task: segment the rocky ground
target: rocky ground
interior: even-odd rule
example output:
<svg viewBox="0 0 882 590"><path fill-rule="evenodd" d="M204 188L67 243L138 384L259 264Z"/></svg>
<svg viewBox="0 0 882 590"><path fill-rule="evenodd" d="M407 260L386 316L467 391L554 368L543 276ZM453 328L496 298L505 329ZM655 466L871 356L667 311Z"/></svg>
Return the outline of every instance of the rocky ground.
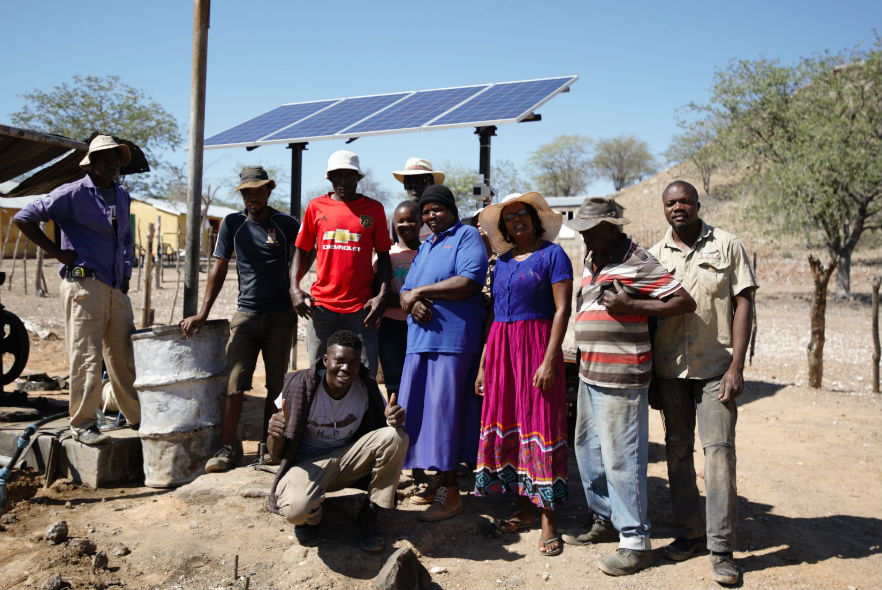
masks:
<svg viewBox="0 0 882 590"><path fill-rule="evenodd" d="M135 486L94 490L62 480L43 491L41 476L16 472L9 485L14 501L2 519L0 538L0 588L43 588L69 584L74 588L367 588L394 549L409 544L432 574L433 588L716 588L705 555L675 565L659 556L652 567L626 578L608 578L596 569L596 560L616 548L614 542L587 547L566 546L562 556L547 558L536 553L538 529L505 536L496 533L492 522L513 512L512 498L466 498L463 514L433 525L416 520L418 509L405 500L416 490L407 473L402 480L400 509L382 522L387 548L376 556L360 552L350 525L362 496L357 491L343 491L328 500L319 548L299 547L284 519L265 511L265 501L273 474L246 464L229 473L206 475L174 491ZM739 400L738 447L739 526L737 559L744 570L743 588L880 588L882 580L882 400L871 391L869 279L880 270L874 262L855 269L854 289L860 296L854 302L832 301L828 309L824 389L807 388L805 350L808 339L809 282L805 262L781 260L760 264L759 327L753 364L746 370L747 390ZM0 286L0 301L29 325L32 343L27 372L66 373L56 278L48 272L49 298L23 294L21 274L14 275L11 290ZM654 411L650 421L649 509L654 547L662 547L673 537L660 415ZM586 510L574 460L570 461L569 502L558 518L562 528L579 525ZM158 324L180 317L182 294L178 293L176 312L171 310L176 274L166 268L162 289L152 291ZM247 463L255 461L261 400L256 395L247 397L243 432ZM230 276L212 317L228 317L235 305L235 281ZM48 527L65 520L69 538L54 544L45 539ZM138 319L144 292L135 289L131 295ZM103 550L108 566L95 568L95 554ZM459 481L468 490L474 480L465 473ZM64 399L63 393L37 393L48 398ZM262 375L257 375L256 392L262 393Z"/></svg>

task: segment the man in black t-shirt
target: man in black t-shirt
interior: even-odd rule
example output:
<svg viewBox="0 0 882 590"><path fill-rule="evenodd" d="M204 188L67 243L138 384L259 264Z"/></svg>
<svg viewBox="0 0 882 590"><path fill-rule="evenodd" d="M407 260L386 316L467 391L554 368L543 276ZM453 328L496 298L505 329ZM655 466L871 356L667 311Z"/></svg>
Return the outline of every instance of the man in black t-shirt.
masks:
<svg viewBox="0 0 882 590"><path fill-rule="evenodd" d="M195 336L208 317L210 310L224 283L230 259L235 252L239 286L238 308L231 322L227 352L230 368L226 395L222 404L221 429L221 447L206 464L206 472L226 471L236 463L241 449L235 444L244 391L250 390L258 353L262 353L265 365L267 394L260 440L265 440L269 418L275 411L273 401L281 390L292 341L295 317L289 294L289 263L300 224L296 217L277 211L266 204L275 184L261 166L251 166L240 172L240 183L236 190L241 191L245 207L243 211L226 216L221 225L214 253L215 262L208 277L202 306L198 314L186 318L179 323L185 336Z"/></svg>

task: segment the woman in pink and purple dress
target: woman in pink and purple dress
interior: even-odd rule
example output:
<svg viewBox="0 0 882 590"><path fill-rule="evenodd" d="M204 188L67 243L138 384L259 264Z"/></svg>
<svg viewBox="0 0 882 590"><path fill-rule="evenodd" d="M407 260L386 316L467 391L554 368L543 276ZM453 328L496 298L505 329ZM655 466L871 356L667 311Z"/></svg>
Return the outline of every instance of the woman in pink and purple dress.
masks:
<svg viewBox="0 0 882 590"><path fill-rule="evenodd" d="M475 391L484 397L481 424L475 492L477 496L509 492L519 495L518 510L498 526L504 534L541 524L538 552L547 556L560 554L562 547L554 521L554 512L567 498L567 469L566 386L561 346L570 314L573 277L572 264L563 249L553 242L562 225L562 215L553 212L539 193L532 192L522 195L514 194L480 212L480 222L498 255L493 278L493 319L483 354Z"/></svg>

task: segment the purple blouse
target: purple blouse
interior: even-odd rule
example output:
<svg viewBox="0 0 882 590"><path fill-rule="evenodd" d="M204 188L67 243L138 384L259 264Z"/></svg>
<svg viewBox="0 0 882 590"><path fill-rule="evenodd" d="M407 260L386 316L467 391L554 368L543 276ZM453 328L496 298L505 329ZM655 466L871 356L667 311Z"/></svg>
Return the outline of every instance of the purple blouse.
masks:
<svg viewBox="0 0 882 590"><path fill-rule="evenodd" d="M555 308L552 285L563 280L573 280L573 271L571 261L559 245L545 241L533 254L523 261L514 260L511 250L499 257L494 269L493 294L494 321L503 322L538 319L553 319Z"/></svg>

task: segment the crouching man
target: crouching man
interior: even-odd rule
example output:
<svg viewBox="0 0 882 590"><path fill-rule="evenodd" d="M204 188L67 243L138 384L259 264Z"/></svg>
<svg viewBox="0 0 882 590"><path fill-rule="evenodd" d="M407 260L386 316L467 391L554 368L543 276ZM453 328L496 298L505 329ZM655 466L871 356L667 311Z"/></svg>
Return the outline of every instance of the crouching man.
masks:
<svg viewBox="0 0 882 590"><path fill-rule="evenodd" d="M385 541L376 528L381 509L394 509L397 488L409 439L402 428L406 413L397 403L397 395L393 394L386 406L375 381L361 362L362 342L356 333L340 329L328 338L326 352L311 368L287 374L276 404L280 411L272 415L268 427L267 448L272 457L281 462L270 496L270 510L280 514L293 524L295 536L301 544L311 544L317 539L317 526L322 517L322 503L327 492L355 486L363 479L367 480L368 496L357 518L357 525L360 547L366 551L381 551Z"/></svg>

